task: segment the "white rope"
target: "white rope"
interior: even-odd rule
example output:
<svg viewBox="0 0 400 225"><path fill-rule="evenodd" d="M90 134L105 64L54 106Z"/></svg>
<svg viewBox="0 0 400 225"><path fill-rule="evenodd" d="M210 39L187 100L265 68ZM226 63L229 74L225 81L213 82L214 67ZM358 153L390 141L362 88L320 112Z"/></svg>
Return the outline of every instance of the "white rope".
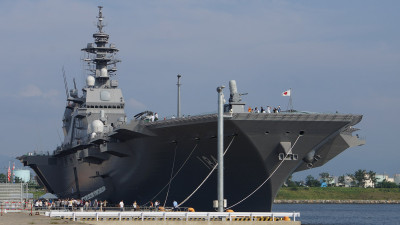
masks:
<svg viewBox="0 0 400 225"><path fill-rule="evenodd" d="M299 135L293 145L288 152L285 157L278 165L265 181L260 185L252 192L244 198L236 203L225 209L230 209L237 205L241 203L250 197L262 187L274 174L279 168L292 151L292 150L301 136L302 135Z"/></svg>
<svg viewBox="0 0 400 225"><path fill-rule="evenodd" d="M185 199L180 203L178 204L178 208L179 207L192 197L200 188L207 180L211 175L218 165L218 163L216 163L216 164L210 172L206 177L194 191ZM227 152L231 145L235 137L234 135L230 143L227 147L223 154L224 156L226 152Z"/></svg>
<svg viewBox="0 0 400 225"><path fill-rule="evenodd" d="M174 152L174 156L173 163L171 171L170 180L168 183L168 188L165 200L163 206L164 207L165 207L168 197L171 183L173 176L173 172L175 164L176 157L177 147L176 145Z"/></svg>
<svg viewBox="0 0 400 225"><path fill-rule="evenodd" d="M187 162L193 153L196 148L197 148L198 144L197 142L195 146L196 147L194 147L189 155L181 166L172 178L152 199L151 197L151 200L145 204L143 205L146 205L151 201L153 200L166 188L178 174Z"/></svg>

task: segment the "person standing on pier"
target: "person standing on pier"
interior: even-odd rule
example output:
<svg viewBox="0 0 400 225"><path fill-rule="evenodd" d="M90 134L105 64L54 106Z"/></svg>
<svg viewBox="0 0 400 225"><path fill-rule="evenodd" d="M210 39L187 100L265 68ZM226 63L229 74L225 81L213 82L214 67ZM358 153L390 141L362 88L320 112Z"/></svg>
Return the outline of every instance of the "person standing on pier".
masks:
<svg viewBox="0 0 400 225"><path fill-rule="evenodd" d="M137 203L138 202L134 201L133 206L133 211L137 211Z"/></svg>
<svg viewBox="0 0 400 225"><path fill-rule="evenodd" d="M122 199L119 204L120 210L121 212L124 211L124 203Z"/></svg>

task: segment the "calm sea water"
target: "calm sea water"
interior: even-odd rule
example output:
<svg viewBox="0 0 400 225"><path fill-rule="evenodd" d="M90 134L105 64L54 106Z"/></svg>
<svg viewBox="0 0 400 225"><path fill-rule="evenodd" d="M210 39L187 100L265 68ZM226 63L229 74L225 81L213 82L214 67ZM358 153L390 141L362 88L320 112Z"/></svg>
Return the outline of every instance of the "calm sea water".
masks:
<svg viewBox="0 0 400 225"><path fill-rule="evenodd" d="M273 204L273 212L300 212L301 217L300 218L301 223L305 225L387 225L400 225L400 204Z"/></svg>

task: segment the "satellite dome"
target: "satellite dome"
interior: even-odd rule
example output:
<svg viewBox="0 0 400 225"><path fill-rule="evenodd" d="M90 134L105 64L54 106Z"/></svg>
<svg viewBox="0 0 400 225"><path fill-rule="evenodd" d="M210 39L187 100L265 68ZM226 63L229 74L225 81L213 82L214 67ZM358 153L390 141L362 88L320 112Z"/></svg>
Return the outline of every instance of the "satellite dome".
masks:
<svg viewBox="0 0 400 225"><path fill-rule="evenodd" d="M99 120L95 120L91 123L92 127L92 131L96 133L102 133L104 129L104 125L103 122L102 122Z"/></svg>
<svg viewBox="0 0 400 225"><path fill-rule="evenodd" d="M107 77L108 76L108 72L107 68L102 68L100 71L100 77Z"/></svg>
<svg viewBox="0 0 400 225"><path fill-rule="evenodd" d="M95 78L92 76L88 76L86 80L86 83L88 87L91 87L95 85Z"/></svg>

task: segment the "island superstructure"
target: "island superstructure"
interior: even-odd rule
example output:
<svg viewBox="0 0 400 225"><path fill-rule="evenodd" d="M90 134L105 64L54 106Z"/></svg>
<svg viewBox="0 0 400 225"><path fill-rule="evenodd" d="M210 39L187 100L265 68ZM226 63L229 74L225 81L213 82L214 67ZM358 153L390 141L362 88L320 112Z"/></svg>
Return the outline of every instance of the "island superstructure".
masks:
<svg viewBox="0 0 400 225"><path fill-rule="evenodd" d="M122 200L128 203L135 201L142 204L157 200L171 204L174 199L180 202L187 198L204 180L216 165L217 151L217 114L210 114L161 120L153 120L154 113L150 111L140 112L133 118L128 118L125 113L125 101L114 75L117 70L115 65L120 61L115 57L118 50L114 44L109 44L109 35L104 32L102 7L99 7L97 26L98 31L93 34L94 41L81 50L88 54L83 60L88 63L89 73L81 94L76 87L69 91L63 120L64 141L52 154L44 155L30 153L19 158L24 165L32 168L49 191L61 198L98 199L116 203ZM353 127L362 120L362 115L308 113L295 111L276 113L247 113L235 81L230 81L230 100L225 106L224 129L224 167L225 197L228 201L228 206L238 202L258 188L256 192L244 201L232 208L236 211L270 211L275 196L284 182L292 173L314 167L321 166L348 148L364 144L364 141L351 134L358 129ZM217 180L215 171L204 183L193 196L181 206L191 206L201 211L212 210L212 203L217 197Z"/></svg>

